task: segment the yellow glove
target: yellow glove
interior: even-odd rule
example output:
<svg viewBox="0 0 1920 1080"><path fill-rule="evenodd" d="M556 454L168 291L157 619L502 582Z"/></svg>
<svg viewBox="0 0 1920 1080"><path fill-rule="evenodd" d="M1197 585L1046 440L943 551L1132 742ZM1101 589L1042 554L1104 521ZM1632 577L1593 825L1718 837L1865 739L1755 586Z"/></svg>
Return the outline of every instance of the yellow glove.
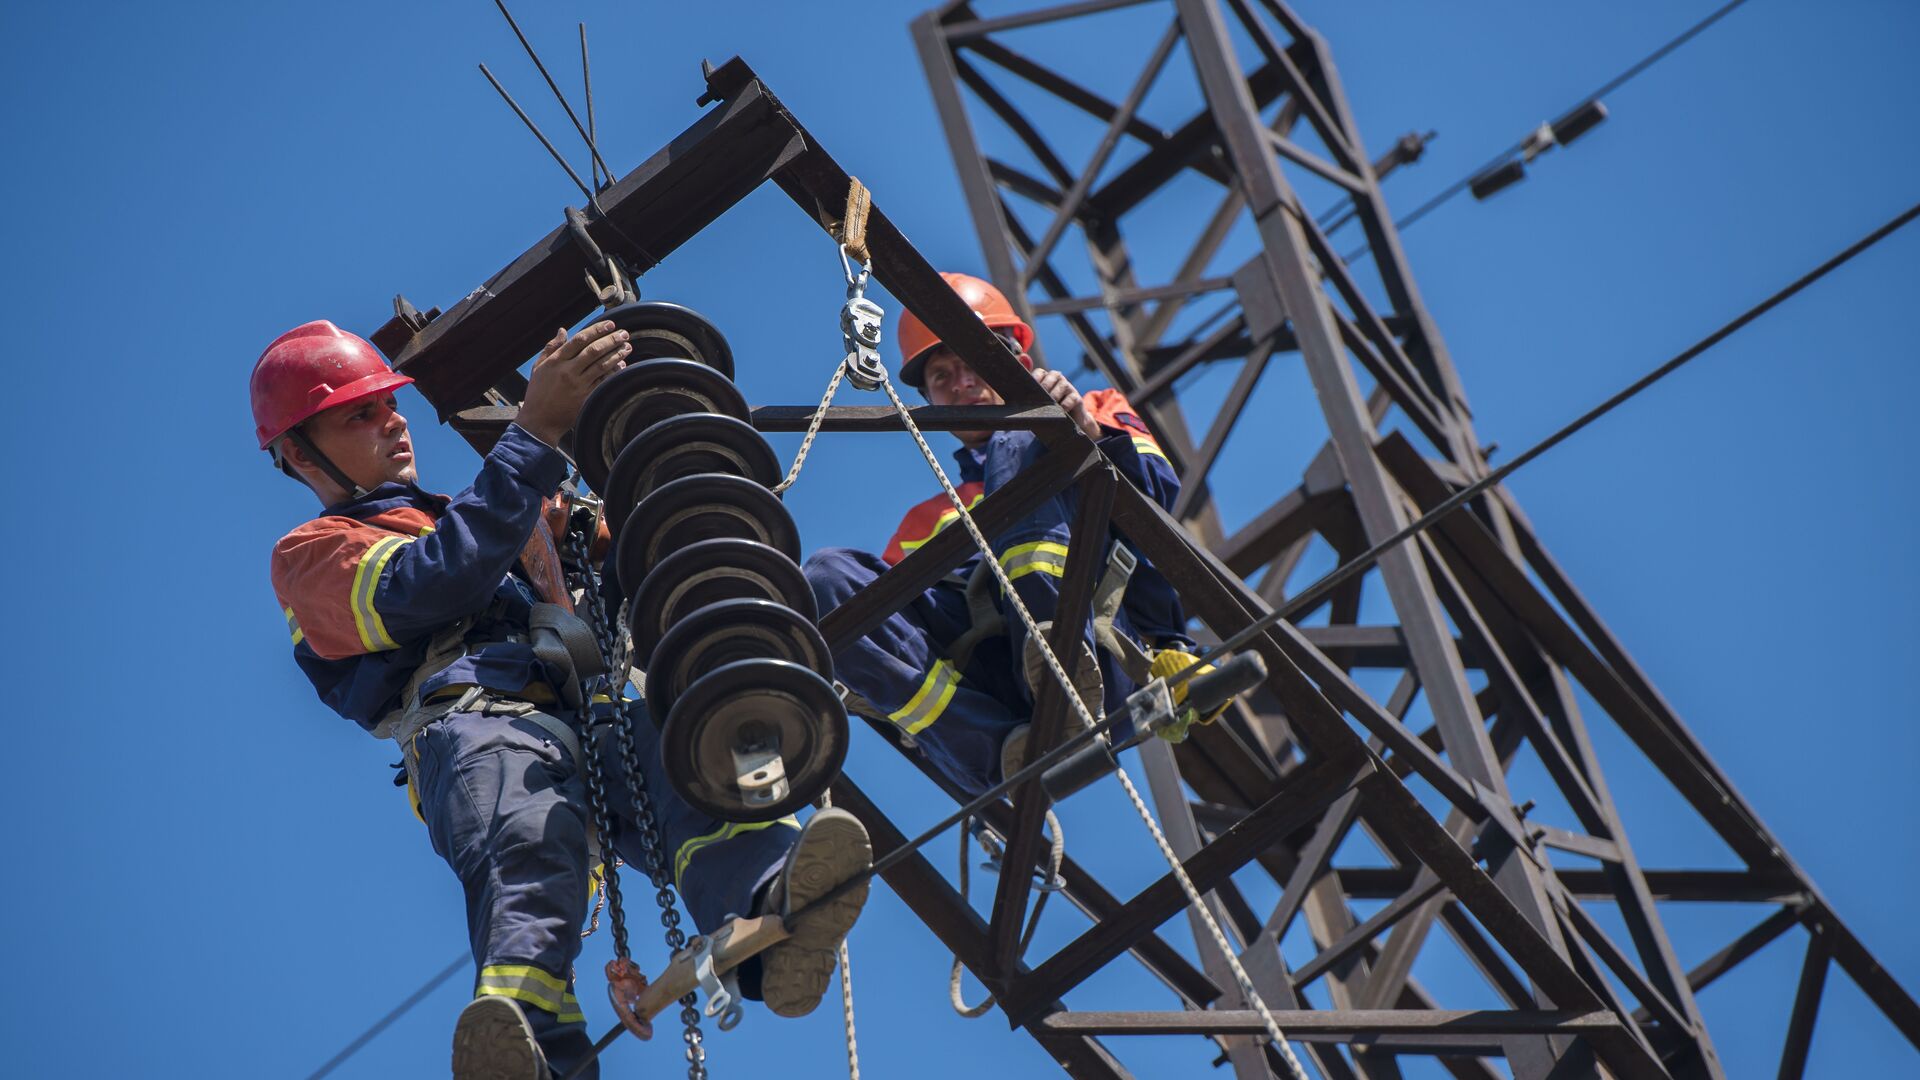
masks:
<svg viewBox="0 0 1920 1080"><path fill-rule="evenodd" d="M1150 661L1150 675L1155 678L1169 678L1197 663L1198 657L1176 648L1157 651ZM1176 708L1184 706L1187 699L1191 678L1172 687L1171 694ZM1225 711L1228 703L1224 703L1207 715L1193 718L1202 724L1211 724ZM1183 741L1187 724L1180 724L1177 729L1178 737L1168 739L1173 742ZM1202 675L1215 670L1211 664L1203 664L1195 675Z"/></svg>

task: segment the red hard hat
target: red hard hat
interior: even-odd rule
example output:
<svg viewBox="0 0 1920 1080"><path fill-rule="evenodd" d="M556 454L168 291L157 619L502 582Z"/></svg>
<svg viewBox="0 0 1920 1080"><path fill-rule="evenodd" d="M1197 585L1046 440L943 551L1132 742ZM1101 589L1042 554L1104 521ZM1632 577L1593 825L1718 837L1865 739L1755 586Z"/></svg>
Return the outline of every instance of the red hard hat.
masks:
<svg viewBox="0 0 1920 1080"><path fill-rule="evenodd" d="M300 325L275 339L257 361L250 380L251 403L260 447L266 449L293 427L325 410L408 385L414 380L393 371L371 343L323 319Z"/></svg>
<svg viewBox="0 0 1920 1080"><path fill-rule="evenodd" d="M985 323L990 328L1009 331L1024 353L1032 345L1033 330L1018 315L1004 294L988 281L962 273L942 273L942 277ZM922 374L928 352L941 341L912 311L904 311L898 325L897 334L904 362L900 372L901 380L917 388L923 388Z"/></svg>

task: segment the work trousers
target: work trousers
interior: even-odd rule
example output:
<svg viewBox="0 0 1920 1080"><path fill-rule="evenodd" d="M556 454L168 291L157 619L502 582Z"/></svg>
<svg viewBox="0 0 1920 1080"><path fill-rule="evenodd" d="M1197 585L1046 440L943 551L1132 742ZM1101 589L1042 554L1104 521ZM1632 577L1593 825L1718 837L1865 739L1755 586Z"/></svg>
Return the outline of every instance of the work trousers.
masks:
<svg viewBox="0 0 1920 1080"><path fill-rule="evenodd" d="M449 863L464 888L472 950L478 970L475 994L512 997L520 1003L556 1077L584 1058L592 1043L571 979L589 896L588 834L593 824L580 764L554 734L526 715L507 715L495 707L451 714L422 728L409 746L421 807L434 850ZM671 788L659 755L657 730L637 701L632 707L633 748L652 805L666 866L699 933L712 932L733 915L749 915L754 895L777 873L799 833L792 819L763 824L731 824L706 817L685 804ZM614 829L603 845L636 869L645 865L629 779L610 723L593 727L606 772ZM655 925L651 888L630 890L627 913L637 927ZM583 1075L596 1078L597 1064Z"/></svg>
<svg viewBox="0 0 1920 1080"><path fill-rule="evenodd" d="M952 577L928 589L870 633L834 654L836 677L894 724L939 772L968 794L977 794L1001 779L1000 748L1006 734L1031 716L1033 693L1023 674L1024 623L996 585L993 591L1006 625L1006 635L983 639L960 669L949 660L953 644L972 624L964 585ZM1069 487L989 542L1018 595L1037 623L1053 620L1070 545L1077 492ZM853 549L829 547L810 556L804 568L822 614L844 602L890 568L879 556ZM998 432L986 446L983 481L989 496L1035 462L1042 448L1029 432ZM1106 709L1116 708L1133 689L1132 682L1104 650L1095 650L1103 673ZM1115 622L1119 632L1132 634L1124 609ZM1104 562L1110 537L1094 537ZM1092 648L1091 621L1081 629L1083 640Z"/></svg>

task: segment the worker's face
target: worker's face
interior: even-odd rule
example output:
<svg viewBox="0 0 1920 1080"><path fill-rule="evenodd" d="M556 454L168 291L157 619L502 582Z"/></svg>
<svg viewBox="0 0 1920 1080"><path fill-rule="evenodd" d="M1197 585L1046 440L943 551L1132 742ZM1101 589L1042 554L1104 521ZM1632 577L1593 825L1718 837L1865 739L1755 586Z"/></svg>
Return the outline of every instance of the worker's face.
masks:
<svg viewBox="0 0 1920 1080"><path fill-rule="evenodd" d="M368 491L386 482L414 483L418 477L406 419L397 410L394 396L385 393L326 410L309 421L304 430L320 452L327 456L342 472ZM305 465L322 479L326 477L292 445L287 452L296 465Z"/></svg>
<svg viewBox="0 0 1920 1080"><path fill-rule="evenodd" d="M976 374L970 366L948 347L941 345L934 347L923 369L924 394L931 405L1002 405L1005 400ZM978 431L957 431L953 433L967 447L981 446L991 438L992 430Z"/></svg>

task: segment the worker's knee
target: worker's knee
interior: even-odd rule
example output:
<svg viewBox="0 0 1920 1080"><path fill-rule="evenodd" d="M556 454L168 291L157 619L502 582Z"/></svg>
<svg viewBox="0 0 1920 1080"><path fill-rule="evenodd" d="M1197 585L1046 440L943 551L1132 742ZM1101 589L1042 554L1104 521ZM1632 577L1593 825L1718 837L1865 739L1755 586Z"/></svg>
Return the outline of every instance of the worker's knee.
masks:
<svg viewBox="0 0 1920 1080"><path fill-rule="evenodd" d="M816 552L806 560L803 569L806 578L813 589L819 610L823 613L839 605L886 570L886 564L873 554L850 548L825 548Z"/></svg>

